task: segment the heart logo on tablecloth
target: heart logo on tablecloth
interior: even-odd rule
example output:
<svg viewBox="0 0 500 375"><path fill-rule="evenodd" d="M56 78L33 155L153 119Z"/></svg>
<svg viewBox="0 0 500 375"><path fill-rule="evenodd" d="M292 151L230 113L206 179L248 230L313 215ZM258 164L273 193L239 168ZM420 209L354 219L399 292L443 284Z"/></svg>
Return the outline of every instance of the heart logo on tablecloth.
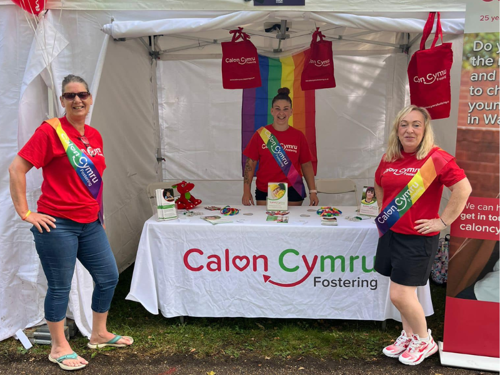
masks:
<svg viewBox="0 0 500 375"><path fill-rule="evenodd" d="M232 260L233 266L240 271L240 272L245 270L249 265L250 263L250 259L246 256L234 256ZM242 264L241 266L238 264Z"/></svg>

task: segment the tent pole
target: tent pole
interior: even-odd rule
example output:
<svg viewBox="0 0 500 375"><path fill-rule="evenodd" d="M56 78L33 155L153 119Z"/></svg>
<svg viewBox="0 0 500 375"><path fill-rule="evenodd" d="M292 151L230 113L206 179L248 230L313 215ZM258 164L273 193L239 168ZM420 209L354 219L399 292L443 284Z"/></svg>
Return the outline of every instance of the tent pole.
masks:
<svg viewBox="0 0 500 375"><path fill-rule="evenodd" d="M153 51L151 47L150 47L148 43L146 43L143 37L139 37L141 38L138 38L142 45L143 44L144 46L147 50L150 55Z"/></svg>
<svg viewBox="0 0 500 375"><path fill-rule="evenodd" d="M422 33L418 33L412 40L408 42L408 49L411 48L412 45L418 40L422 37Z"/></svg>
<svg viewBox="0 0 500 375"><path fill-rule="evenodd" d="M201 41L209 43L219 43L232 40L232 37L225 38L221 39L211 39L198 37L183 35L174 34L172 35L168 35L168 37L172 37L182 39L193 40L197 41Z"/></svg>
<svg viewBox="0 0 500 375"><path fill-rule="evenodd" d="M287 34L287 20L281 20L280 29L278 33L277 32L276 37L279 41L278 44L278 48L272 51L276 53L283 52L283 50L281 48L281 41L286 39L290 38L290 34Z"/></svg>
<svg viewBox="0 0 500 375"><path fill-rule="evenodd" d="M362 43L371 44L385 46L396 48L402 48L402 45L398 44L390 43L375 41L367 40L358 38L354 38L342 36L337 36L339 37L326 37L325 40L338 41L342 40L349 41Z"/></svg>

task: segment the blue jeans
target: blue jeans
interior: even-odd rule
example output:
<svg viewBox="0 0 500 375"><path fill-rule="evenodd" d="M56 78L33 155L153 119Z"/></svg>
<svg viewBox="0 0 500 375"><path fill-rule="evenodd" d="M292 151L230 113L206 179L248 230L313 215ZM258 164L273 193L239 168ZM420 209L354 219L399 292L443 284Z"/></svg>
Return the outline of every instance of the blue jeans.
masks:
<svg viewBox="0 0 500 375"><path fill-rule="evenodd" d="M48 284L48 289L44 304L46 321L59 322L65 318L68 304L72 280L75 268L77 258L89 272L94 280L95 285L92 298L92 310L99 313L108 312L113 297L115 288L118 282L118 271L115 259L103 228L98 220L88 224L83 224L67 219L56 217L56 228L51 228L50 233L44 230L42 234L33 226L31 230L34 236L35 244Z"/></svg>

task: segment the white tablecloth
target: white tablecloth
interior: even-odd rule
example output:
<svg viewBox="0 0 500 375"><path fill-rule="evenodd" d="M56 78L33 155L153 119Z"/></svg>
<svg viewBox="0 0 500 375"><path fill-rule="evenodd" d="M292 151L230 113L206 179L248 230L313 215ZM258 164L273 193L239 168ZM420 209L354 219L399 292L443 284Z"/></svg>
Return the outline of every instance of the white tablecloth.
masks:
<svg viewBox="0 0 500 375"><path fill-rule="evenodd" d="M320 217L308 207L290 207L289 223L267 222L265 206L240 207L240 213L230 218L233 223L213 225L196 216L188 217L179 212L179 219L160 223L153 216L145 223L138 250L130 292L127 299L139 302L151 313L158 314L159 309L165 317L186 316L209 317L250 317L384 320L388 318L400 320L400 315L389 300L389 279L380 275L373 270L378 234L373 219L351 222L345 217L355 215L355 207L338 207L343 213L338 219L338 226L325 226L320 224ZM426 315L433 314L429 285L416 289ZM200 207L195 209L209 215L215 214Z"/></svg>

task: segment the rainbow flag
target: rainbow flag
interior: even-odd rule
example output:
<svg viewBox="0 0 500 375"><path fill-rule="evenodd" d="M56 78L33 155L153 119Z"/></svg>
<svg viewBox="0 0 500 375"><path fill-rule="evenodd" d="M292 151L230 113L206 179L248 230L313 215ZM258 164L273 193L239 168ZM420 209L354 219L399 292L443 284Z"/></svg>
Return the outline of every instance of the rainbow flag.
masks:
<svg viewBox="0 0 500 375"><path fill-rule="evenodd" d="M244 150L255 132L261 127L271 124L273 120L270 112L272 99L277 95L277 90L282 87L289 87L293 108L293 114L288 123L305 134L312 156L312 161L315 174L317 169L317 155L315 125L315 90L302 91L301 86L301 77L304 65L306 51L294 55L277 59L258 55L262 83L261 87L243 90L242 111L242 151ZM242 155L242 172L247 158Z"/></svg>

